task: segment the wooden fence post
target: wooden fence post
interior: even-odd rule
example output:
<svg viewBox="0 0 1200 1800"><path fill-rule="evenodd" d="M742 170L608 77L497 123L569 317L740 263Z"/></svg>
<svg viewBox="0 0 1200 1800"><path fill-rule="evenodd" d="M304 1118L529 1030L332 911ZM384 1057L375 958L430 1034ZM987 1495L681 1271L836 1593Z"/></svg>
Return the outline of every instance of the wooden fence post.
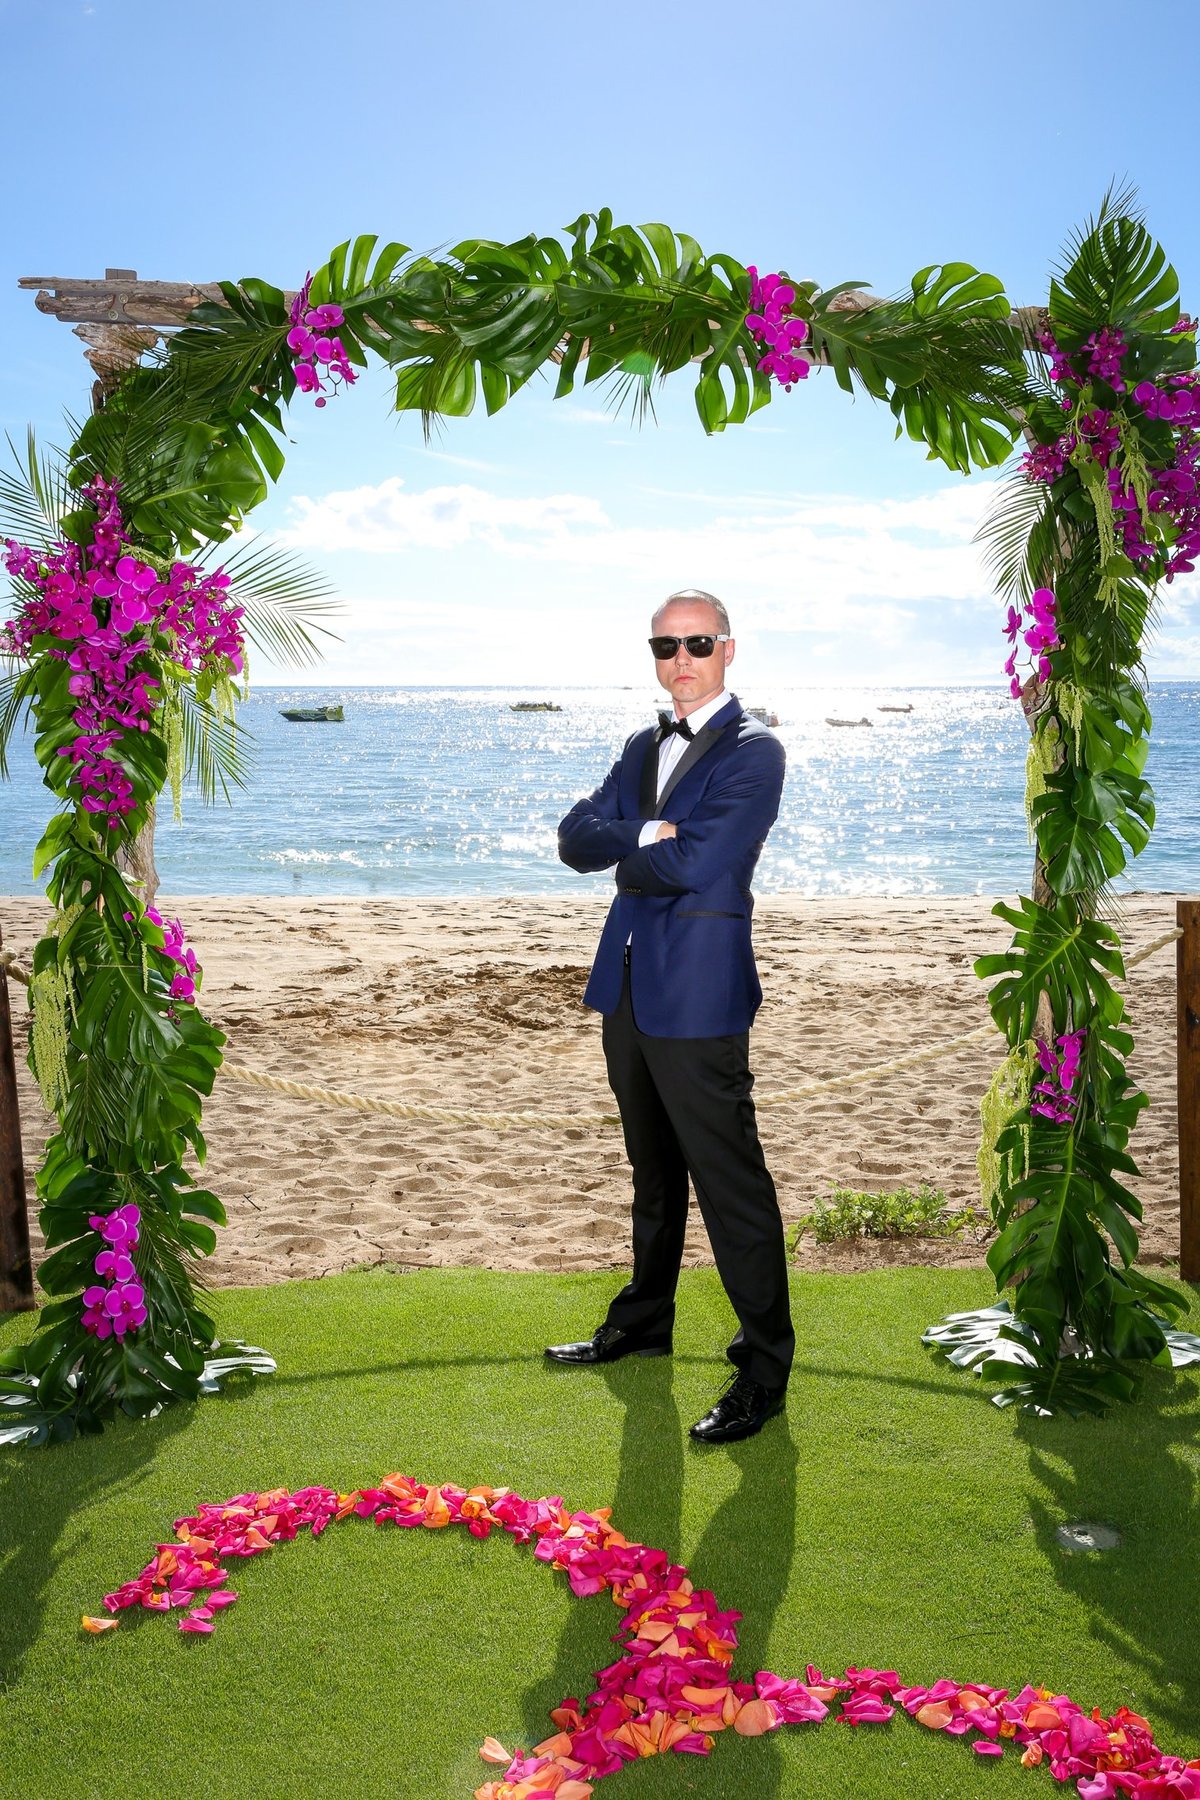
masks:
<svg viewBox="0 0 1200 1800"><path fill-rule="evenodd" d="M1180 1191L1180 1276L1185 1281L1200 1282L1200 899L1177 900L1177 923L1182 933L1177 942L1177 1017L1178 1127Z"/></svg>
<svg viewBox="0 0 1200 1800"><path fill-rule="evenodd" d="M16 1083L16 1070L11 1025L7 974L0 965L0 1312L33 1310L35 1303Z"/></svg>

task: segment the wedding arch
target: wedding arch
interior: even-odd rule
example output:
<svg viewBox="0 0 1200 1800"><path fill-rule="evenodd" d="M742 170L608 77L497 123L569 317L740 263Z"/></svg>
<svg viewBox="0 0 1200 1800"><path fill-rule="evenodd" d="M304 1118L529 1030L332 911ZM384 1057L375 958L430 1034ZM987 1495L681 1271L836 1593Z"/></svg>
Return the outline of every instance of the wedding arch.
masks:
<svg viewBox="0 0 1200 1800"><path fill-rule="evenodd" d="M1009 1049L986 1099L980 1171L998 1232L987 1257L1006 1304L938 1328L944 1348L1009 1383L996 1397L1041 1410L1095 1410L1134 1393L1141 1368L1196 1357L1199 1346L1170 1329L1181 1298L1138 1268L1129 1135L1147 1099L1128 1077L1119 935L1104 914L1107 886L1147 843L1155 812L1144 769L1151 721L1140 665L1158 584L1192 568L1200 548L1200 396L1194 323L1180 312L1176 274L1125 196L1109 200L1069 246L1045 307L1013 310L998 279L961 262L928 266L897 299L756 270L663 225L617 226L608 211L580 216L564 237L465 241L437 259L365 235L344 244L291 295L257 278L219 284L163 346L108 379L60 466L36 455L0 485L16 606L0 647L12 662L0 686L0 753L25 717L56 809L33 855L55 914L33 957L31 1066L57 1126L38 1174L47 1303L31 1342L0 1359L0 1441L47 1440L211 1389L233 1369L270 1367L262 1351L217 1342L191 1270L214 1246L225 1211L184 1165L205 1159L201 1117L225 1042L197 1002L200 972L183 930L140 897L127 858L163 790L195 775L210 794L240 774L232 719L247 639L294 651L309 647L320 585L264 550L239 550L219 567L216 554L281 475L286 407L340 396L372 356L395 370L395 406L423 423L503 408L535 374L554 371L556 398L598 381L641 412L656 382L690 370L704 430L736 426L820 367L891 408L897 428L954 472L1010 467L983 533L1007 619L1007 678L1031 725L1026 802L1037 858L1031 894L994 910L1013 928L1010 949L976 964Z"/></svg>

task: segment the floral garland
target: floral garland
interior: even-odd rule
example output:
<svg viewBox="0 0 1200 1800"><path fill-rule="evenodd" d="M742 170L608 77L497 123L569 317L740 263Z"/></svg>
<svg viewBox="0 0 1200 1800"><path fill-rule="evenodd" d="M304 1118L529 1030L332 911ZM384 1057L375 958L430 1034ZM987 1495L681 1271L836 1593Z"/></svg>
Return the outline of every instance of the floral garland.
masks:
<svg viewBox="0 0 1200 1800"><path fill-rule="evenodd" d="M31 662L42 653L70 668L66 691L77 701L71 716L77 734L55 752L73 765L69 786L84 809L115 831L140 805L135 785L121 758L121 740L126 732L148 733L161 704L163 684L154 659L161 656L180 670L224 678L244 667L243 609L228 602L229 577L221 570L206 575L191 564L176 560L165 575L124 549L128 541L117 499L117 485L98 477L81 491L98 515L87 548L66 540L48 551L36 551L11 539L5 541L4 566L28 590L14 618L0 627L0 652Z"/></svg>
<svg viewBox="0 0 1200 1800"><path fill-rule="evenodd" d="M1053 486L1071 464L1081 471L1098 464L1103 476L1098 489L1108 504L1124 556L1148 582L1194 571L1200 553L1200 377L1193 371L1173 372L1159 382L1141 380L1129 392L1122 368L1128 348L1120 332L1107 328L1091 335L1075 355L1064 353L1051 330L1040 333L1039 346L1050 358L1049 380L1060 390L1058 406L1071 419L1067 430L1050 441L1037 443L1021 460L1027 481ZM1150 469L1132 452L1128 430L1144 420L1166 423L1171 431L1171 458ZM1196 324L1184 314L1170 330L1175 337L1194 333ZM1096 401L1094 383L1108 389L1115 403L1110 407Z"/></svg>
<svg viewBox="0 0 1200 1800"><path fill-rule="evenodd" d="M709 1755L716 1734L730 1727L741 1736L760 1736L785 1724L823 1721L836 1703L838 1721L852 1726L888 1722L900 1708L922 1726L954 1736L975 1733L971 1748L982 1757L1000 1757L1011 1744L1025 1767L1046 1766L1057 1781L1075 1780L1081 1800L1200 1800L1200 1759L1188 1763L1157 1748L1147 1720L1123 1706L1110 1717L1031 1685L1014 1695L985 1685L942 1679L928 1687L904 1685L896 1672L850 1667L842 1677L827 1677L810 1663L802 1681L759 1670L752 1683L731 1678L739 1613L722 1609L663 1551L628 1541L611 1523L609 1508L570 1513L557 1496L528 1501L506 1488L427 1485L395 1473L375 1487L342 1494L321 1486L243 1494L176 1521L174 1543L163 1544L138 1576L104 1597L110 1614L135 1606L164 1613L179 1608L181 1632L211 1635L216 1614L237 1602L222 1561L260 1554L308 1529L315 1539L332 1523L358 1517L382 1525L436 1529L459 1523L480 1539L499 1526L543 1561L564 1570L575 1596L608 1592L625 1614L621 1656L597 1675L598 1686L583 1705L572 1696L550 1712L557 1732L528 1751L511 1752L490 1736L479 1754L505 1772L475 1789L475 1800L589 1800L595 1782L637 1759L667 1752ZM82 1628L96 1634L117 1628L118 1619L83 1617Z"/></svg>

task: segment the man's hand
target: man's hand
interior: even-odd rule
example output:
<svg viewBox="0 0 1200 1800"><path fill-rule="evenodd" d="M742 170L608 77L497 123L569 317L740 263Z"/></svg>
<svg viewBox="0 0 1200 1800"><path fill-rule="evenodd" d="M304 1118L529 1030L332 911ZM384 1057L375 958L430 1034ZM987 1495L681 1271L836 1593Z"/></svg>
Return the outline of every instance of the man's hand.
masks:
<svg viewBox="0 0 1200 1800"><path fill-rule="evenodd" d="M669 821L665 821L660 824L655 837L655 842L675 838L677 834L676 824Z"/></svg>

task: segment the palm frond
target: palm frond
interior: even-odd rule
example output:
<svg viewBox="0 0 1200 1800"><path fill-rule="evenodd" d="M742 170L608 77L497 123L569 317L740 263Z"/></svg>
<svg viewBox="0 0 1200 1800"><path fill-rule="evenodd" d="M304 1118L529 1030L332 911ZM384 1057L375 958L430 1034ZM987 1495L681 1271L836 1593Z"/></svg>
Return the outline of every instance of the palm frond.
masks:
<svg viewBox="0 0 1200 1800"><path fill-rule="evenodd" d="M1059 277L1064 276L1084 251L1089 242L1101 228L1115 218L1127 218L1139 225L1144 225L1144 213L1137 203L1137 187L1131 181L1118 186L1115 177L1107 188L1095 217L1090 217L1070 232L1055 267Z"/></svg>
<svg viewBox="0 0 1200 1800"><path fill-rule="evenodd" d="M227 804L232 802L231 787L244 787L248 783L251 761L248 751L254 741L251 735L187 686L180 690L183 742L183 766L185 778L194 781L205 804L215 804L219 789Z"/></svg>
<svg viewBox="0 0 1200 1800"><path fill-rule="evenodd" d="M263 536L256 536L237 546L232 555L222 558L222 567L230 579L230 598L245 609L243 625L251 645L275 661L309 666L320 661L325 651L317 637L341 641L321 620L345 611L331 584L293 552L275 545ZM215 552L213 545L196 560L206 563Z"/></svg>
<svg viewBox="0 0 1200 1800"><path fill-rule="evenodd" d="M1045 518L1053 517L1047 490L1043 484L1028 482L1018 465L1011 469L996 485L992 499L975 535L975 541L982 546L985 560L1000 596L1005 600L1027 600L1037 584L1031 577L1030 562L1031 539Z"/></svg>
<svg viewBox="0 0 1200 1800"><path fill-rule="evenodd" d="M1058 329L1077 341L1103 323L1127 330L1163 330L1178 318L1179 279L1162 248L1148 232L1128 190L1115 194L1109 189L1097 217L1071 239L1059 276L1051 282L1050 311Z"/></svg>
<svg viewBox="0 0 1200 1800"><path fill-rule="evenodd" d="M25 668L0 677L0 779L7 779L9 775L8 750L19 724L23 726L30 712L36 690L36 678L33 668Z"/></svg>
<svg viewBox="0 0 1200 1800"><path fill-rule="evenodd" d="M61 521L70 504L65 468L49 456L39 456L34 430L29 426L24 456L6 432L6 440L12 460L12 468L0 468L0 538L12 537L34 549L48 549L61 541Z"/></svg>

